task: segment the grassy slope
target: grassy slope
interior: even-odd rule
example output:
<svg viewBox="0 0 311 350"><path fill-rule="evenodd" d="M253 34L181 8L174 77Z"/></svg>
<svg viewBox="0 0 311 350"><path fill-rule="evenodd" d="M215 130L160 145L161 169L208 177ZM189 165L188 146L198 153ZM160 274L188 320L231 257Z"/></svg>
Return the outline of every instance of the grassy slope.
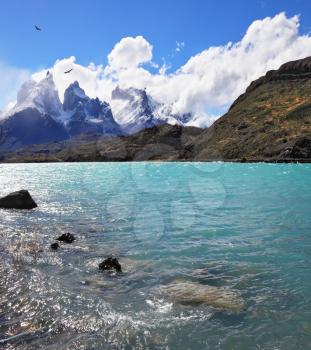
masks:
<svg viewBox="0 0 311 350"><path fill-rule="evenodd" d="M311 137L311 79L299 77L295 79L286 79L267 81L248 92L234 104L227 114L215 122L213 126L203 133L196 141L194 159L223 159L227 160L245 158L251 160L268 159L282 157L287 149L291 149L297 140L302 137Z"/></svg>

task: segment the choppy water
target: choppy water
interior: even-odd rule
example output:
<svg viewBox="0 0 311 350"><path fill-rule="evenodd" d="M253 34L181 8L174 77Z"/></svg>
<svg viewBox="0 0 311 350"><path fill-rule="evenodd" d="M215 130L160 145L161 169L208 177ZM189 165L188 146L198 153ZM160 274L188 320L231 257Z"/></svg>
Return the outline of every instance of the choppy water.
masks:
<svg viewBox="0 0 311 350"><path fill-rule="evenodd" d="M0 210L0 348L7 349L209 349L243 350L256 349L311 349L311 166L294 164L152 163L82 163L76 164L54 164L0 165L0 195L23 188L28 188L40 207L30 212ZM160 288L176 281L218 287L240 297L245 302L241 310L217 309L210 305L182 305ZM97 264L110 255L119 256L124 272L121 276L98 272ZM49 251L54 238L69 230L77 236L75 244L62 246L58 252Z"/></svg>

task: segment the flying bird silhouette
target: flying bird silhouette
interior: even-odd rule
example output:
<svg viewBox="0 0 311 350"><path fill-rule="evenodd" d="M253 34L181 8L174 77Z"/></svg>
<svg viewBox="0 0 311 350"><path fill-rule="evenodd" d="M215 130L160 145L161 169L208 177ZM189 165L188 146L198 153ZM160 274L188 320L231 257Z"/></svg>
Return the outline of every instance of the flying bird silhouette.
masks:
<svg viewBox="0 0 311 350"><path fill-rule="evenodd" d="M41 28L36 25L35 24L35 28L37 31L41 31Z"/></svg>
<svg viewBox="0 0 311 350"><path fill-rule="evenodd" d="M66 71L63 73L66 74L70 73L73 69L70 69Z"/></svg>

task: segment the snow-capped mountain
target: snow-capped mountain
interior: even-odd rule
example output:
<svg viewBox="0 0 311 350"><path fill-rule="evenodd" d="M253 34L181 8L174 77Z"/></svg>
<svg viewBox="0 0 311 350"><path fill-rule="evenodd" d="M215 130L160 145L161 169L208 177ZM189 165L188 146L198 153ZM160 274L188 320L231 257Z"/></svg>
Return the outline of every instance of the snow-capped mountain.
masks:
<svg viewBox="0 0 311 350"><path fill-rule="evenodd" d="M113 111L108 103L95 98L88 97L77 81L73 83L65 90L63 103L62 104L53 80L53 75L48 72L45 78L38 82L31 80L24 83L18 93L16 104L2 115L0 121L0 148L11 148L34 144L64 140L82 134L94 134L106 136L133 134L143 129L167 123L185 125L193 118L190 114L179 115L173 114L171 106L162 104L156 101L143 90L133 88L123 89L116 87L112 92L111 100Z"/></svg>
<svg viewBox="0 0 311 350"><path fill-rule="evenodd" d="M62 109L62 105L58 95L58 93L54 83L52 74L48 72L45 78L38 82L38 83L32 80L26 81L21 87L17 95L17 101L15 106L5 114L9 116L13 114L24 110L28 108L33 108L37 110L43 114L47 114L54 118L58 118L60 116Z"/></svg>
<svg viewBox="0 0 311 350"><path fill-rule="evenodd" d="M124 131L130 134L137 132L143 129L167 123L174 125L176 124L185 125L189 122L192 117L190 113L181 115L172 114L172 107L169 105L162 104L156 101L145 92L147 91L134 88L122 89L120 87L116 87L112 92L112 98L114 110L114 116L117 122L122 126Z"/></svg>
<svg viewBox="0 0 311 350"><path fill-rule="evenodd" d="M112 100L117 100L117 103L114 104L114 115L118 123L122 125L123 129L130 134L137 132L145 128L149 128L159 124L163 124L165 122L162 120L158 120L154 114L154 109L152 103L147 95L145 90L141 90L133 88L125 89L121 89L118 87L112 91Z"/></svg>
<svg viewBox="0 0 311 350"><path fill-rule="evenodd" d="M67 88L64 95L63 111L64 109L63 118L64 124L69 134L73 136L84 133L93 133L107 135L122 135L123 132L119 124L118 125L114 119L110 106L107 102L101 102L98 98L92 99L86 95L84 90L80 88L79 83L76 81Z"/></svg>
<svg viewBox="0 0 311 350"><path fill-rule="evenodd" d="M94 99L89 98L76 82L72 84L66 89L64 97L64 103L62 104L59 98L57 90L54 83L52 74L48 72L46 77L42 80L38 82L31 80L23 84L17 96L17 101L14 107L9 110L1 117L0 124L0 148L9 148L20 147L26 145L50 142L64 140L77 135L87 133L94 133L107 136L124 134L121 128L114 120L111 109L108 103L100 101L98 98Z"/></svg>

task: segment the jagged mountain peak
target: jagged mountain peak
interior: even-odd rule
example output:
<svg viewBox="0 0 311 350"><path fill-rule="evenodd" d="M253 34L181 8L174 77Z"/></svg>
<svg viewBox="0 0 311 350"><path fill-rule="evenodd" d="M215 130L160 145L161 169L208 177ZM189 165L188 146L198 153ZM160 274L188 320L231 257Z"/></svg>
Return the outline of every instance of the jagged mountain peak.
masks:
<svg viewBox="0 0 311 350"><path fill-rule="evenodd" d="M106 114L109 112L109 117L113 118L110 106L107 102L101 101L98 97L94 98L88 97L83 89L79 85L78 81L75 81L66 88L64 95L64 99L63 108L67 113L69 112L73 117L78 110L81 114L82 110L86 118L97 118Z"/></svg>
<svg viewBox="0 0 311 350"><path fill-rule="evenodd" d="M75 108L75 107L78 103L82 103L88 100L89 100L89 98L86 94L84 90L79 85L78 81L75 81L66 88L64 95L64 100L63 107L65 111L71 110Z"/></svg>
<svg viewBox="0 0 311 350"><path fill-rule="evenodd" d="M115 121L110 106L107 102L102 101L98 98L89 98L76 80L65 90L63 107L66 118L64 122L68 131L71 136L75 136L84 133L88 133L116 135L122 135L121 127Z"/></svg>
<svg viewBox="0 0 311 350"><path fill-rule="evenodd" d="M154 105L145 90L130 87L132 88L121 89L118 85L112 92L111 96L113 104L114 111L114 115L118 123L122 125L123 129L128 133L134 133L139 131L145 128L149 128L163 123L163 121L157 120L154 114Z"/></svg>
<svg viewBox="0 0 311 350"><path fill-rule="evenodd" d="M77 80L70 84L65 91L63 104L61 103L53 78L53 74L47 72L46 76L39 81L31 80L24 83L18 93L16 105L8 113L4 120L12 118L17 121L23 118L36 122L38 125L38 130L43 130L44 118L52 118L63 131L62 136L67 133L67 137L75 136L86 133L102 135L117 135L132 134L144 129L167 123L174 124L184 124L188 119L172 114L172 107L155 101L147 92L146 89L140 89L132 87L123 89L118 86L112 91L112 109L108 103L97 98L90 98ZM1 123L5 128L11 128L12 124L16 128L17 123L12 120L5 124ZM33 139L35 144L40 138L33 135L28 139ZM31 119L31 113L36 113L36 119ZM7 135L13 134L11 129L6 130ZM54 140L55 134L51 133L51 139ZM44 128L46 135L49 136Z"/></svg>
<svg viewBox="0 0 311 350"><path fill-rule="evenodd" d="M65 92L65 94L67 90L68 94L70 92L75 94L81 97L82 98L88 98L88 97L85 92L85 90L81 88L79 83L78 81L74 81L74 82L70 84L67 88Z"/></svg>
<svg viewBox="0 0 311 350"><path fill-rule="evenodd" d="M53 75L49 72L44 78L37 82L37 81L33 80L29 80L22 84L22 85L17 95L17 104L21 104L27 100L34 99L40 95L44 95L44 94L53 92L57 93L56 87L53 79Z"/></svg>
<svg viewBox="0 0 311 350"><path fill-rule="evenodd" d="M128 93L126 89L121 89L118 85L112 92L111 97L112 99L117 100L131 100L132 98L131 94Z"/></svg>
<svg viewBox="0 0 311 350"><path fill-rule="evenodd" d="M130 105L132 111L133 109L140 115L151 116L155 108L157 108L160 104L153 100L151 96L147 94L146 89L140 89L132 87L121 89L118 85L112 92L111 96L112 100L118 100L120 105L126 105L126 104Z"/></svg>
<svg viewBox="0 0 311 350"><path fill-rule="evenodd" d="M78 81L75 81L66 88L64 95L64 100L63 107L65 111L70 111L74 112L76 109L80 110L85 107L86 113L89 117L97 117L102 114L106 113L108 109L111 111L110 105L105 101L101 101L98 97L94 98L88 97L85 92L80 86Z"/></svg>
<svg viewBox="0 0 311 350"><path fill-rule="evenodd" d="M62 107L55 84L54 85L53 75L50 73L43 79L38 82L34 80L30 80L25 82L21 87L17 95L17 99L16 103L13 108L6 112L5 117L8 117L27 108L31 108L36 109L41 113L45 113L50 115L53 117L57 117L60 115Z"/></svg>
<svg viewBox="0 0 311 350"><path fill-rule="evenodd" d="M11 147L19 147L25 145L64 139L82 134L88 133L102 135L123 135L120 125L115 122L109 104L97 98L93 99L88 97L77 81L69 85L64 94L64 102L62 105L52 75L49 71L41 81L30 80L24 83L18 93L17 101L14 107L9 110L0 122L1 139L0 144L0 148ZM25 128L28 123L32 130Z"/></svg>
<svg viewBox="0 0 311 350"><path fill-rule="evenodd" d="M147 100L148 98L146 91L146 89L139 89L132 87L127 88L123 89L118 86L112 91L112 99L115 99L132 101L136 98Z"/></svg>
<svg viewBox="0 0 311 350"><path fill-rule="evenodd" d="M180 115L172 112L172 105L164 104L157 101L147 93L146 89L139 89L131 87L123 89L118 86L112 91L112 96L114 115L116 119L123 127L127 133L134 133L146 128L148 128L166 123L174 125L176 124L187 125L191 121L193 116L189 113Z"/></svg>

